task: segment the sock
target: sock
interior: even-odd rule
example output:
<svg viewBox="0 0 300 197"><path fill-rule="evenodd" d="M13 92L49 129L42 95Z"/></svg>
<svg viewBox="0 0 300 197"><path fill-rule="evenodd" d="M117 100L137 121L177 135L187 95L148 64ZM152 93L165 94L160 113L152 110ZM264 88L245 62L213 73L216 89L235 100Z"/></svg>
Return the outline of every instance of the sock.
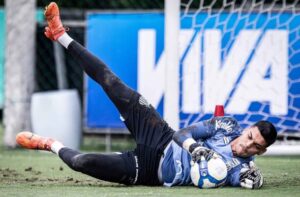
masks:
<svg viewBox="0 0 300 197"><path fill-rule="evenodd" d="M51 151L58 155L58 154L60 150L61 149L65 147L62 143L58 141L54 141L51 146Z"/></svg>
<svg viewBox="0 0 300 197"><path fill-rule="evenodd" d="M61 44L67 49L69 45L73 40L69 35L65 32L63 35L58 38L58 42Z"/></svg>

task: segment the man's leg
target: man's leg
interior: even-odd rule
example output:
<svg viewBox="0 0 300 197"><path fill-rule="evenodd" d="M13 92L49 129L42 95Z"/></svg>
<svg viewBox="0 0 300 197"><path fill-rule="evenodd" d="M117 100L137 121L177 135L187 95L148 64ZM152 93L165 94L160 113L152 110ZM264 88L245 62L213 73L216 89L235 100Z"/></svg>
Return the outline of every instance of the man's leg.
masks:
<svg viewBox="0 0 300 197"><path fill-rule="evenodd" d="M48 5L45 11L45 15L48 25L45 29L45 36L52 40L57 41L64 46L67 50L74 58L80 65L89 76L99 84L100 84L110 99L115 105L123 117L126 118L127 114L127 110L130 104L130 100L134 97L139 97L139 94L130 88L121 81L102 61L92 54L85 48L81 45L75 41L66 33L64 28L60 19L59 9L57 5L53 2Z"/></svg>
<svg viewBox="0 0 300 197"><path fill-rule="evenodd" d="M134 94L138 98L139 94L130 88L121 81L102 61L93 55L85 48L81 45L75 41L72 41L69 45L67 49L68 52L73 55L74 58L81 66L88 75L99 84L100 84L106 93L117 108L123 117L126 118L127 114L127 110L129 106L131 100L134 96Z"/></svg>
<svg viewBox="0 0 300 197"><path fill-rule="evenodd" d="M58 7L55 3L51 3L46 10L45 14L48 24L45 30L45 34L49 39L57 41L65 47L74 57L83 68L88 75L100 84L117 108L123 117L126 125L137 143L137 147L135 151L139 164L139 174L137 184L150 185L160 185L157 175L157 171L161 155L164 149L171 140L172 139L173 131L168 125L160 116L152 106L138 93L128 87L117 77L110 70L103 62L89 52L83 47L72 39L65 31L60 20Z"/></svg>
<svg viewBox="0 0 300 197"><path fill-rule="evenodd" d="M30 149L51 151L56 154L72 169L79 172L83 173L101 180L112 182L120 183L130 185L135 184L137 180L136 167L136 162L134 156L132 152L128 152L120 154L96 154L92 153L88 154L83 154L75 150L66 147L61 143L52 139L39 136L29 132L22 132L17 135L16 140L19 145L25 148Z"/></svg>
<svg viewBox="0 0 300 197"><path fill-rule="evenodd" d="M81 172L88 175L101 180L112 182L120 183L128 185L135 184L136 180L135 164L133 159L133 155L129 153L115 154L117 153L111 154L99 154L93 153L83 154L75 150L69 148L63 147L58 153L59 157L72 169L76 171Z"/></svg>

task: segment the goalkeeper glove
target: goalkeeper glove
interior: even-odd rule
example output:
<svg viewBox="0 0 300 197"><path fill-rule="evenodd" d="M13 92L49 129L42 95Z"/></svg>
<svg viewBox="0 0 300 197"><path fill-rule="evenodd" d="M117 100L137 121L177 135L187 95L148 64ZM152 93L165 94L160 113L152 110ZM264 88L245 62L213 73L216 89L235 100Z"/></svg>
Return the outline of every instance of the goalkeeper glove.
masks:
<svg viewBox="0 0 300 197"><path fill-rule="evenodd" d="M239 179L241 187L249 189L258 189L262 187L263 183L263 177L260 171L255 165L253 161L250 161L249 165L247 164L241 169Z"/></svg>
<svg viewBox="0 0 300 197"><path fill-rule="evenodd" d="M211 150L196 143L195 143L190 146L189 151L191 153L192 161L195 162L200 161L202 156L204 157L206 161L208 161L213 157L214 153L215 152Z"/></svg>

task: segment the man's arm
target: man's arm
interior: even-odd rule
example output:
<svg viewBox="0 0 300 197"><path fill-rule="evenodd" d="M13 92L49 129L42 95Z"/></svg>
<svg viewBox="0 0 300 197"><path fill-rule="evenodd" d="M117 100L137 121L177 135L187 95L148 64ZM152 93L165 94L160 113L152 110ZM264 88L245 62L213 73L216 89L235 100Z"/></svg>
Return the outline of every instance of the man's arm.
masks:
<svg viewBox="0 0 300 197"><path fill-rule="evenodd" d="M213 135L213 133L210 128L209 121L210 120L206 121L202 121L191 125L182 129L181 129L174 134L173 139L178 145L182 147L186 150L189 151L191 145L196 143L196 141L200 139L204 139Z"/></svg>
<svg viewBox="0 0 300 197"><path fill-rule="evenodd" d="M195 143L196 143L196 141L200 139L204 139L212 136L216 134L216 132L220 131L221 132L230 133L240 128L237 122L234 118L230 117L225 117L217 118L219 117L214 117L214 118L196 123L189 126L180 130L175 133L173 139L178 145L182 147L186 150L190 152L197 147Z"/></svg>
<svg viewBox="0 0 300 197"><path fill-rule="evenodd" d="M206 120L208 121L204 121L193 124L174 133L173 140L180 146L191 154L194 161L198 160L201 156L203 156L208 160L212 155L212 151L202 146L196 142L196 141L200 139L204 139L212 136L215 134L215 130L214 130L212 125L211 124L211 120Z"/></svg>

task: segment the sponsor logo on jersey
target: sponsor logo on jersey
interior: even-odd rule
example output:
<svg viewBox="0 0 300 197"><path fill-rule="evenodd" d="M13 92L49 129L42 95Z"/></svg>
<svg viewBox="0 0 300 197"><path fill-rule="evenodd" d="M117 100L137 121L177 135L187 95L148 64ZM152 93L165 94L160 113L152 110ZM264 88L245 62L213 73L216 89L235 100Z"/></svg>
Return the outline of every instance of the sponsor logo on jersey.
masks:
<svg viewBox="0 0 300 197"><path fill-rule="evenodd" d="M220 129L224 129L225 131L229 133L233 131L233 126L234 126L233 122L229 121L216 120L215 124L215 128L216 130Z"/></svg>

